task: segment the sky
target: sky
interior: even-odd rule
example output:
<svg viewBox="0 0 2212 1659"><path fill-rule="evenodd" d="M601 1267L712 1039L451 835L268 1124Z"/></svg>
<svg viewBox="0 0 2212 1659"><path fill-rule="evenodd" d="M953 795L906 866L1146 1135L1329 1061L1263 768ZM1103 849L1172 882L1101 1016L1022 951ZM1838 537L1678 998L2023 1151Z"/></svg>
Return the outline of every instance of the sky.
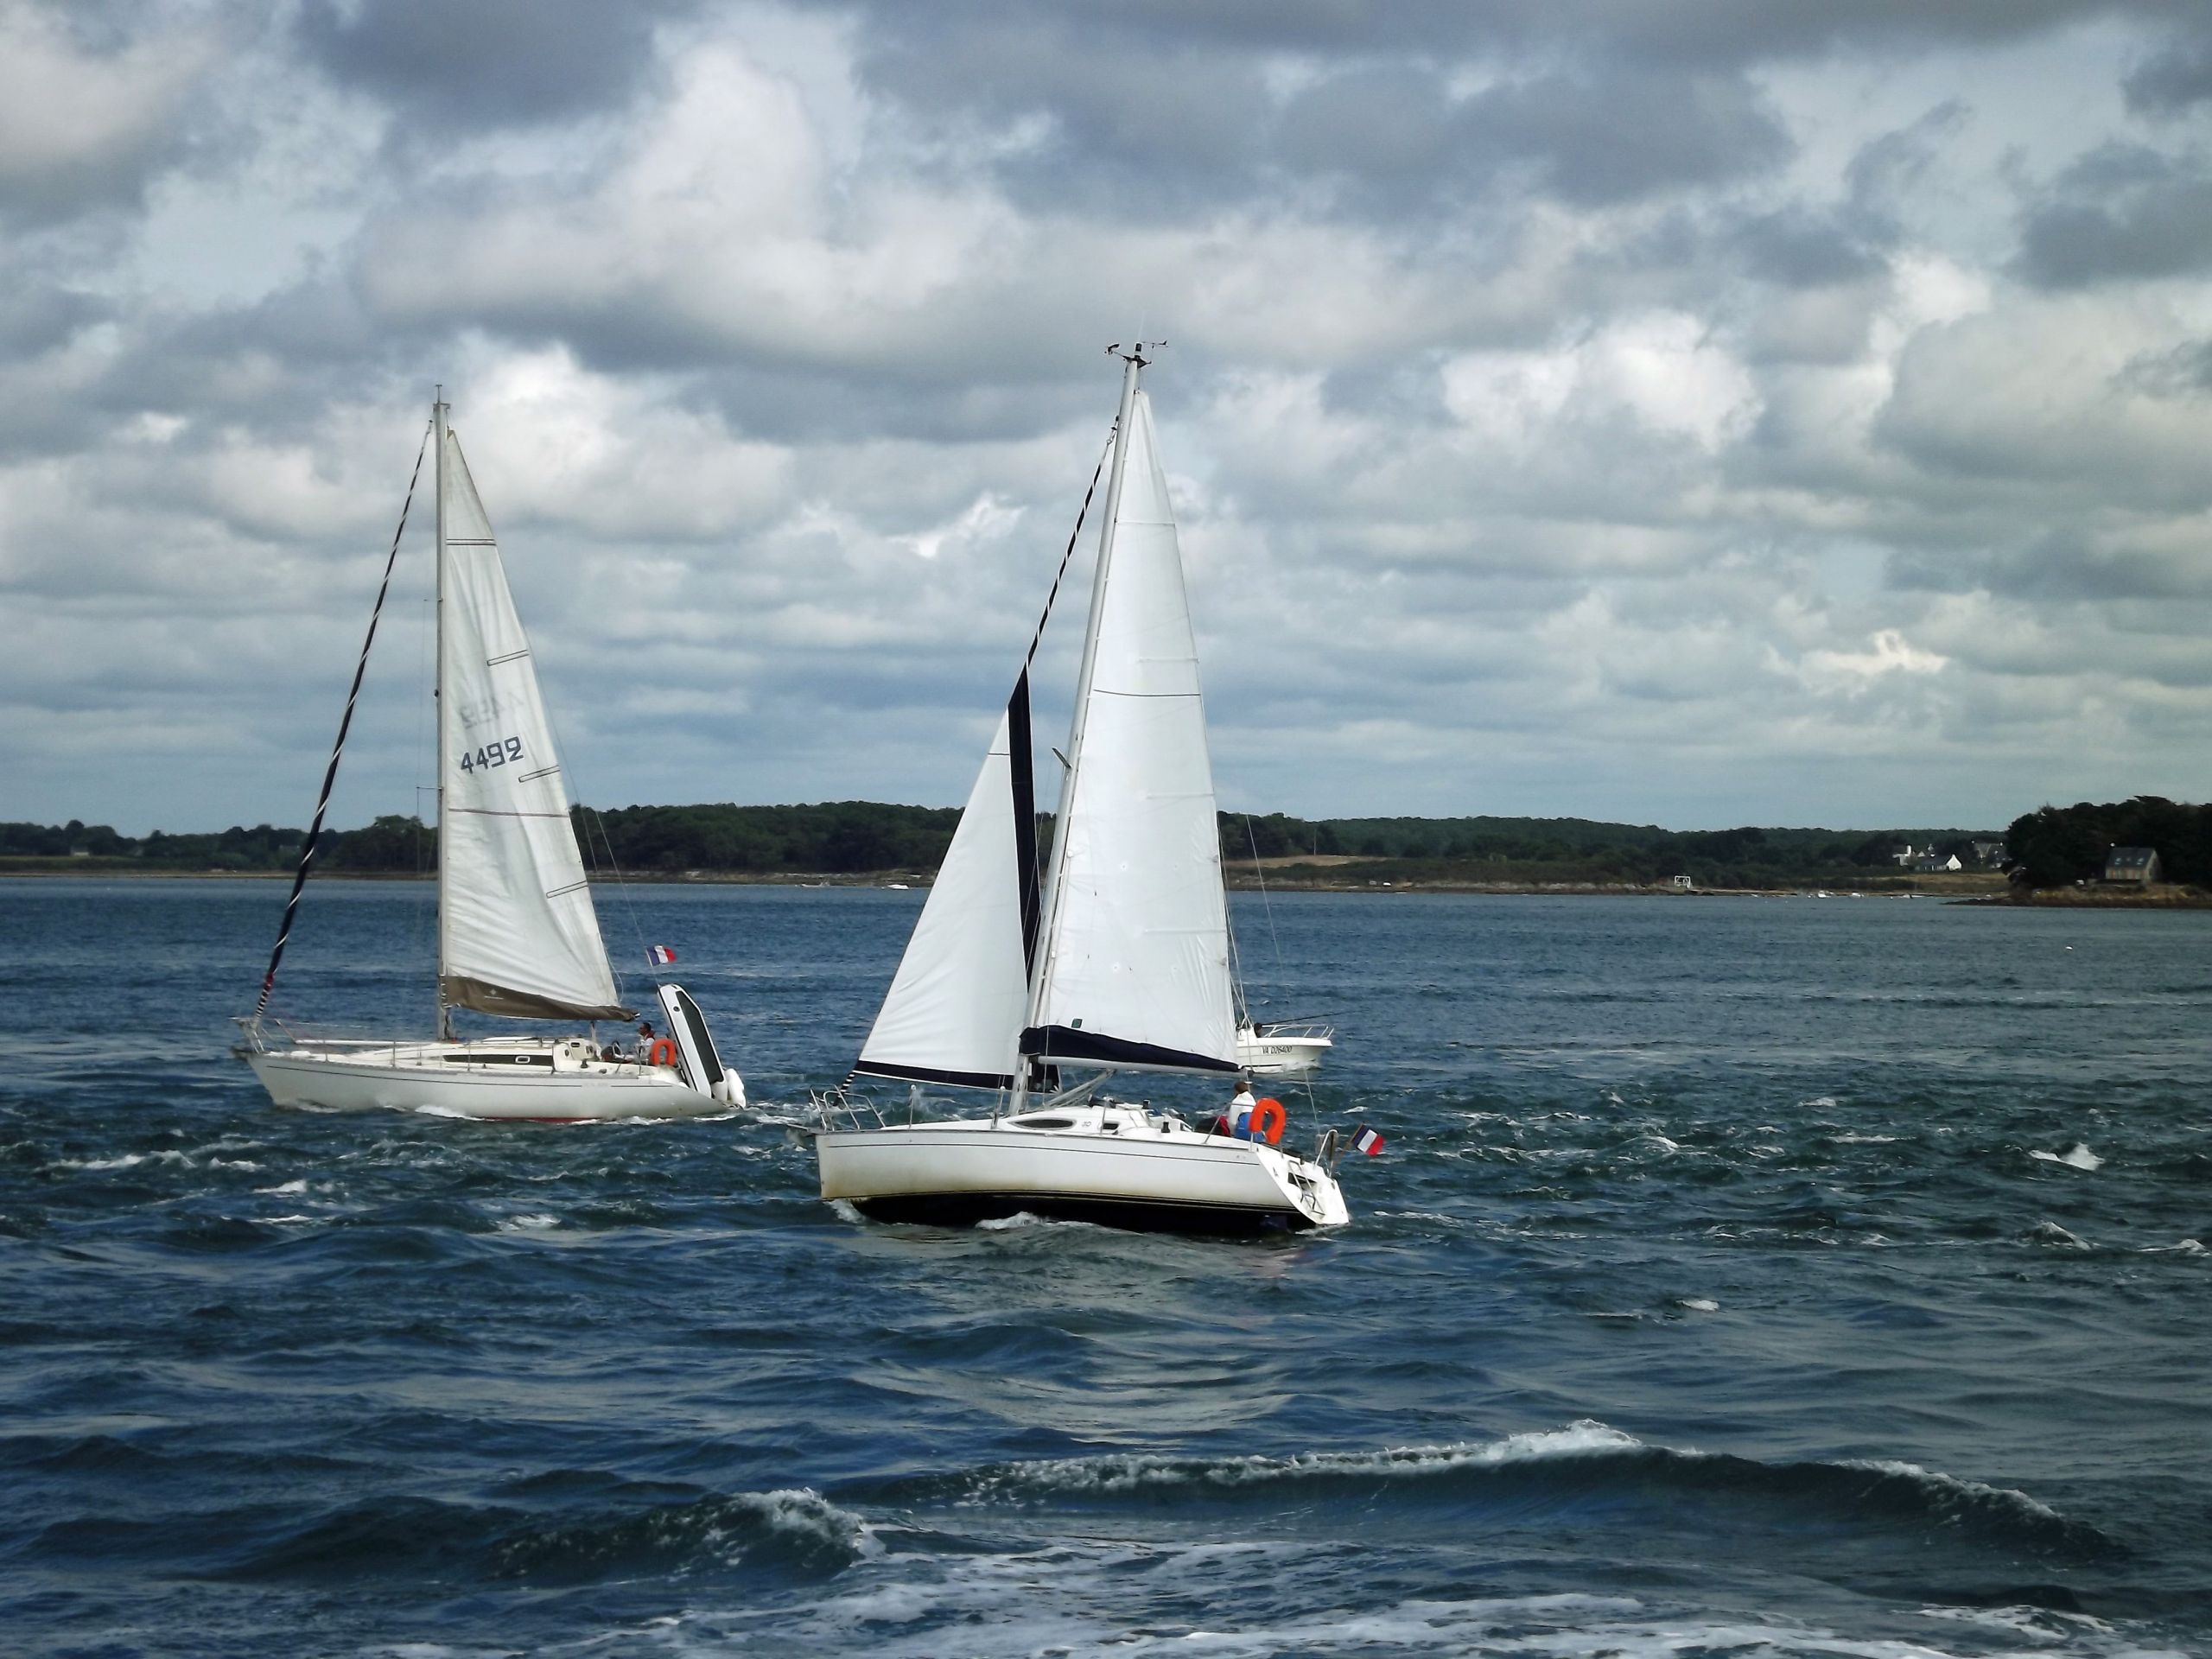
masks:
<svg viewBox="0 0 2212 1659"><path fill-rule="evenodd" d="M876 0L728 5L708 0L0 0L0 818L179 830L307 821L436 385L501 540L577 795L593 804L964 799L1103 445L1119 389L1112 343L1165 340L1147 377L1183 538L1222 804L1313 816L1512 814L1660 823L1996 827L2044 803L2212 791L2212 7L2051 0ZM342 825L430 803L428 513L416 503L332 815ZM1039 677L1065 702L1081 616L1067 607Z"/></svg>

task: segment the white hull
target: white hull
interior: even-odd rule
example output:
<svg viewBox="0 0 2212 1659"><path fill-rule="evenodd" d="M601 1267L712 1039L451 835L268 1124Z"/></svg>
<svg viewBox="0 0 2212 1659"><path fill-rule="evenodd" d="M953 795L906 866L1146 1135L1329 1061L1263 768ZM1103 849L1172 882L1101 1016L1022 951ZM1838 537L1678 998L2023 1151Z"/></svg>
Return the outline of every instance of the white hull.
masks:
<svg viewBox="0 0 2212 1659"><path fill-rule="evenodd" d="M689 1116L721 1112L744 1102L731 1077L731 1098L718 1099L690 1089L673 1068L601 1060L587 1039L500 1039L474 1042L353 1043L250 1052L246 1059L277 1106L333 1110L401 1109L476 1119L553 1122Z"/></svg>
<svg viewBox="0 0 2212 1659"><path fill-rule="evenodd" d="M1240 1070L1254 1075L1270 1076L1303 1075L1316 1070L1333 1044L1330 1028L1312 1027L1258 1027L1245 1024L1237 1029L1236 1058Z"/></svg>
<svg viewBox="0 0 2212 1659"><path fill-rule="evenodd" d="M1233 1233L1293 1230L1345 1224L1350 1218L1335 1177L1313 1160L1260 1143L1198 1134L1178 1119L1155 1116L1139 1106L1089 1104L1061 1109L1048 1103L1017 1117L817 1132L815 1141L823 1199L848 1201L874 1218L967 1224L1024 1212L1154 1230Z"/></svg>

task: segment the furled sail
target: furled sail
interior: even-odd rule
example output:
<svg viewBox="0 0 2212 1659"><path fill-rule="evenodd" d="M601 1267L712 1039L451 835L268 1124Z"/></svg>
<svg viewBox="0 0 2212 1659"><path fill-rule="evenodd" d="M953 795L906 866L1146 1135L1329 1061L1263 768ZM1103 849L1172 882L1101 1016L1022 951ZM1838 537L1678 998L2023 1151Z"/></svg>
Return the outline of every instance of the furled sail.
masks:
<svg viewBox="0 0 2212 1659"><path fill-rule="evenodd" d="M1028 958L1036 931L1035 826L1027 674L1025 671L995 734L880 1013L854 1069L860 1074L963 1086L1003 1088L1012 1084L1028 995Z"/></svg>
<svg viewBox="0 0 2212 1659"><path fill-rule="evenodd" d="M441 990L445 1004L517 1017L630 1018L618 1000L569 817L569 805L525 634L516 614L498 546L454 433L445 430L441 461L440 719L443 766L441 823Z"/></svg>
<svg viewBox="0 0 2212 1659"><path fill-rule="evenodd" d="M1135 1069L1234 1071L1236 1053L1232 982L1215 804L1197 658L1174 523L1157 453L1148 400L1140 389L1131 397L1116 510L1103 536L1089 683L1078 686L1083 735L1065 795L1033 1027L1021 1033L1020 1052L1047 1060Z"/></svg>

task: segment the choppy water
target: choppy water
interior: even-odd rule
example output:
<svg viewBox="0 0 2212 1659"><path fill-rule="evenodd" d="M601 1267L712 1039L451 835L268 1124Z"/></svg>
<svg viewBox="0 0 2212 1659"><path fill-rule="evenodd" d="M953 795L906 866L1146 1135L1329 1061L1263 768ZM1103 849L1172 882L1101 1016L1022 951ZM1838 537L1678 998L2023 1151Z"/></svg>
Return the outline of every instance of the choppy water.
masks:
<svg viewBox="0 0 2212 1659"><path fill-rule="evenodd" d="M1324 1122L1375 1123L1389 1150L1346 1171L1356 1225L1339 1236L1240 1245L1035 1224L962 1234L852 1224L814 1200L810 1154L780 1120L848 1064L921 893L640 888L601 907L624 958L665 941L764 1112L707 1123L555 1128L276 1113L224 1050L283 901L273 884L0 882L0 1648L20 1654L1126 1655L1949 1656L2212 1653L2212 932L2187 914L2022 915L1901 901L1302 897L1236 906L1249 972L1268 1013L1331 1014L1344 1030L1316 1100ZM279 1002L334 1021L427 1021L425 891L334 883L314 893Z"/></svg>

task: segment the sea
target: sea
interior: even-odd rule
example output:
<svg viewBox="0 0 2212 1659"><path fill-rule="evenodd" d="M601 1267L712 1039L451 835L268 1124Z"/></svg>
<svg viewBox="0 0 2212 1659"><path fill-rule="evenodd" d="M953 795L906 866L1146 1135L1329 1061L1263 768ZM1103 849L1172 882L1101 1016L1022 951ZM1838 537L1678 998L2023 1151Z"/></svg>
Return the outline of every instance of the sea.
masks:
<svg viewBox="0 0 2212 1659"><path fill-rule="evenodd" d="M1281 1086L1294 1141L1368 1125L1385 1144L1344 1163L1349 1228L1233 1243L1020 1219L972 1231L870 1224L817 1198L808 1093L844 1076L925 895L919 891L635 885L599 894L607 938L641 988L648 944L668 944L752 1102L714 1121L555 1127L275 1110L229 1049L259 982L285 892L269 881L9 880L0 900L0 1651L13 1656L1510 1656L1516 1659L2111 1659L2212 1651L2212 935L2193 914L1960 907L1929 899L1237 893L1242 975L1262 1018L1326 1020L1337 1044L1310 1089ZM306 1027L423 1033L430 1021L431 891L420 884L311 886L274 1005ZM1211 1109L1211 1084L1146 1084L1159 1103Z"/></svg>

